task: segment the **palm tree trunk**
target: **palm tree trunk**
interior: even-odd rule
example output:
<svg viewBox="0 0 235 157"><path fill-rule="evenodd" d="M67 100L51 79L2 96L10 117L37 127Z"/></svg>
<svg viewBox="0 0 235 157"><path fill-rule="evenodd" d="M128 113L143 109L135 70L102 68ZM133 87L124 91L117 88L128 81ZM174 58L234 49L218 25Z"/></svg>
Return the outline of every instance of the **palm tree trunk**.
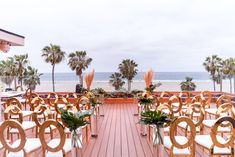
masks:
<svg viewBox="0 0 235 157"><path fill-rule="evenodd" d="M128 82L128 92L130 92L131 88L131 80L126 81Z"/></svg>
<svg viewBox="0 0 235 157"><path fill-rule="evenodd" d="M16 78L14 75L14 85L15 91L17 86Z"/></svg>
<svg viewBox="0 0 235 157"><path fill-rule="evenodd" d="M216 90L216 84L214 79L213 81L213 86L215 92Z"/></svg>
<svg viewBox="0 0 235 157"><path fill-rule="evenodd" d="M79 76L81 87L83 87L83 78L82 74L80 75Z"/></svg>
<svg viewBox="0 0 235 157"><path fill-rule="evenodd" d="M222 92L223 82L223 80L221 78L220 85L220 92Z"/></svg>
<svg viewBox="0 0 235 157"><path fill-rule="evenodd" d="M235 75L234 77L234 94L235 92Z"/></svg>
<svg viewBox="0 0 235 157"><path fill-rule="evenodd" d="M55 92L55 85L54 82L55 84L54 80L54 76L55 64L53 64L52 67L52 80L53 88L53 92Z"/></svg>
<svg viewBox="0 0 235 157"><path fill-rule="evenodd" d="M230 82L230 93L232 93L232 77L229 78Z"/></svg>
<svg viewBox="0 0 235 157"><path fill-rule="evenodd" d="M21 73L21 75L20 78L21 76L20 83L21 88L22 90L23 82L23 78Z"/></svg>

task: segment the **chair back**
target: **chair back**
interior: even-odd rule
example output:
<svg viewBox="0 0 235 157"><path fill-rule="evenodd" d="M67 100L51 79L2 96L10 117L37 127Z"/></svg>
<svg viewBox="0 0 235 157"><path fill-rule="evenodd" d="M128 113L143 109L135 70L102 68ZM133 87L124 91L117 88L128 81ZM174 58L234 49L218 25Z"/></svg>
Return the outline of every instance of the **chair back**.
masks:
<svg viewBox="0 0 235 157"><path fill-rule="evenodd" d="M169 99L171 95L170 92L164 91L162 92L161 92L159 100L160 103L164 103L164 98L167 97ZM167 101L166 100L166 102L167 102Z"/></svg>
<svg viewBox="0 0 235 157"><path fill-rule="evenodd" d="M231 103L231 97L227 95L221 95L216 101L216 106L217 108L221 105L225 103Z"/></svg>
<svg viewBox="0 0 235 157"><path fill-rule="evenodd" d="M28 95L26 91L26 106L28 104L30 108L31 111L35 110L34 109L34 103L32 103L32 100L37 97L39 97L39 95L37 93L29 92Z"/></svg>
<svg viewBox="0 0 235 157"><path fill-rule="evenodd" d="M19 107L17 108L20 108L22 111L23 106L18 99L13 97L13 98L8 99L6 102L7 106L15 105Z"/></svg>
<svg viewBox="0 0 235 157"><path fill-rule="evenodd" d="M4 111L4 118L5 120L12 119L10 118L15 115L18 117L13 119L18 119L18 120L21 124L23 121L23 115L21 109L17 106L19 105L11 105L7 107Z"/></svg>
<svg viewBox="0 0 235 157"><path fill-rule="evenodd" d="M180 97L182 102L182 106L187 106L190 102L190 93L186 91L182 91L179 93L179 97Z"/></svg>
<svg viewBox="0 0 235 157"><path fill-rule="evenodd" d="M231 147L229 148L233 149L233 145L235 137L235 121L232 117L226 116L225 117L221 117L217 119L214 125L212 126L210 135L213 143L214 145L215 146L216 146L220 148ZM222 143L220 142L222 141L218 140L217 136L218 132L219 134L222 133L218 131L219 126L220 126L225 123L228 123L232 128L232 129L229 136L227 136L227 140Z"/></svg>
<svg viewBox="0 0 235 157"><path fill-rule="evenodd" d="M235 118L234 112L235 114L234 108L232 103L224 103L220 105L217 109L216 113L216 117L218 118L222 115L220 114L227 114L227 116L231 116L231 117Z"/></svg>
<svg viewBox="0 0 235 157"><path fill-rule="evenodd" d="M44 104L39 104L35 109L32 115L32 118L34 122L35 122L38 127L39 127L41 126L43 122L42 119L37 118L41 115L43 116L44 121L47 119L52 119L53 117L53 116L49 108Z"/></svg>
<svg viewBox="0 0 235 157"><path fill-rule="evenodd" d="M26 135L24 131L24 130L19 122L15 120L6 120L1 124L0 129L0 140L5 149L10 152L18 152L24 149L24 148L26 141ZM14 145L14 148L6 138L5 140L6 135L5 137L5 129L9 129L7 128L16 129L17 129L19 133L20 139L21 139L19 145L15 147Z"/></svg>
<svg viewBox="0 0 235 157"><path fill-rule="evenodd" d="M210 107L210 106L212 99L212 93L209 91L202 91L200 94L201 97L204 101L205 99L205 106Z"/></svg>
<svg viewBox="0 0 235 157"><path fill-rule="evenodd" d="M48 103L51 108L55 108L55 102L58 101L59 96L54 92L50 93L49 93L47 97L47 99Z"/></svg>
<svg viewBox="0 0 235 157"><path fill-rule="evenodd" d="M170 139L172 143L173 147L175 147L181 149L188 148L192 146L193 146L196 133L196 128L193 122L189 117L183 116L181 117L180 117L173 122L170 127ZM176 138L175 137L177 134L177 127L179 123L182 123L180 122L184 122L188 125L186 126L189 126L191 131L190 130L191 135L189 137L187 142L185 143L181 143L177 142Z"/></svg>
<svg viewBox="0 0 235 157"><path fill-rule="evenodd" d="M66 137L65 133L64 132L64 127L58 122L54 120L50 119L51 120L46 120L41 126L39 132L39 136L42 146L45 152L46 151L53 152L57 152L62 150L63 154L65 154L64 150L63 149L65 143ZM53 146L53 147L49 145L48 144L47 140L45 138L45 134L46 128L52 127L50 126L52 125L58 130L60 137L60 141L58 145L57 146Z"/></svg>
<svg viewBox="0 0 235 157"><path fill-rule="evenodd" d="M170 97L168 103L171 107L172 107L173 111L174 114L179 113L181 112L182 106L182 102L180 97L178 96L173 95L173 96ZM179 105L176 107L175 108L172 104L174 103L178 103Z"/></svg>
<svg viewBox="0 0 235 157"><path fill-rule="evenodd" d="M186 116L190 117L193 121L194 119L194 123L195 127L200 127L200 132L202 132L202 123L205 117L205 110L203 106L197 103L193 104L190 104L187 109L186 114Z"/></svg>
<svg viewBox="0 0 235 157"><path fill-rule="evenodd" d="M30 105L31 103L30 107L31 105L31 110L33 111L40 105L46 105L45 101L43 101L45 100L39 97L34 97L31 101Z"/></svg>

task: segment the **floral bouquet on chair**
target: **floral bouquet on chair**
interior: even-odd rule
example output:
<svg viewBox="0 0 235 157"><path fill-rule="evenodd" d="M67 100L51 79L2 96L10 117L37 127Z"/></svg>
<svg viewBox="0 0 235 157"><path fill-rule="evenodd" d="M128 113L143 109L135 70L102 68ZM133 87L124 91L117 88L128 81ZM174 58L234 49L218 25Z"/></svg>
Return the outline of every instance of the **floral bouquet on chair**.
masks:
<svg viewBox="0 0 235 157"><path fill-rule="evenodd" d="M153 144L155 145L159 144L163 144L163 128L170 125L176 118L173 118L169 115L161 111L157 110L153 111L146 111L141 113L141 117L139 123L142 124L149 125L153 125L155 128L154 133Z"/></svg>

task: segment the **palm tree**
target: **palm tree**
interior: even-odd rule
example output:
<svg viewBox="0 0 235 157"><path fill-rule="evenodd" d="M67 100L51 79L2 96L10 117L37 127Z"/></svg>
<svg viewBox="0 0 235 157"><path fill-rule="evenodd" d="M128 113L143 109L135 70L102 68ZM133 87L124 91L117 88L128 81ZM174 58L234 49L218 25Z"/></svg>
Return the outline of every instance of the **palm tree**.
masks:
<svg viewBox="0 0 235 157"><path fill-rule="evenodd" d="M203 64L204 68L205 66L206 71L208 71L210 73L212 81L213 81L214 91L216 91L216 83L215 85L216 81L216 72L218 68L220 65L222 59L220 58L216 55L212 55L211 57L206 57L206 59L204 63Z"/></svg>
<svg viewBox="0 0 235 157"><path fill-rule="evenodd" d="M196 87L195 83L192 82L193 78L189 77L184 78L187 80L180 83L181 89L183 91L194 91Z"/></svg>
<svg viewBox="0 0 235 157"><path fill-rule="evenodd" d="M15 62L18 78L18 82L19 80L21 88L22 90L23 80L23 75L26 69L26 67L29 61L28 60L28 54L23 54L25 55L14 55Z"/></svg>
<svg viewBox="0 0 235 157"><path fill-rule="evenodd" d="M30 90L35 90L36 86L36 85L40 85L40 76L43 74L39 73L38 74L38 70L30 66L28 66L24 74L25 76L23 80L24 84L24 85L28 86L28 88L32 89Z"/></svg>
<svg viewBox="0 0 235 157"><path fill-rule="evenodd" d="M16 77L16 68L15 64L14 59L13 57L8 57L7 60L2 60L0 63L0 70L1 78L2 82L3 82L10 87L11 83L12 85L13 80L15 80L15 87L16 89L16 80L14 79L16 79L15 75Z"/></svg>
<svg viewBox="0 0 235 157"><path fill-rule="evenodd" d="M115 89L116 90L120 90L125 83L122 79L122 74L116 72L114 73L110 76L110 81L109 81Z"/></svg>
<svg viewBox="0 0 235 157"><path fill-rule="evenodd" d="M224 75L229 79L230 83L230 93L232 93L232 85L233 71L235 64L235 60L232 58L231 58L224 60L222 63L222 70Z"/></svg>
<svg viewBox="0 0 235 157"><path fill-rule="evenodd" d="M51 44L49 46L45 46L42 51L43 51L42 53L42 57L43 57L46 63L50 63L52 66L52 80L53 88L53 92L55 92L54 77L54 75L55 65L60 63L61 61L65 59L65 55L66 53L61 50L60 46Z"/></svg>
<svg viewBox="0 0 235 157"><path fill-rule="evenodd" d="M69 54L69 60L68 65L69 65L71 69L76 71L76 75L78 75L80 80L81 87L83 87L83 77L82 72L86 69L87 69L91 62L92 62L92 58L88 57L86 51L76 51Z"/></svg>
<svg viewBox="0 0 235 157"><path fill-rule="evenodd" d="M124 59L126 60L123 60L121 64L119 64L119 68L121 75L122 73L123 78L126 78L127 79L128 87L128 92L130 92L131 88L131 84L132 80L135 76L136 75L138 70L137 68L138 64L137 64L132 60L128 59Z"/></svg>

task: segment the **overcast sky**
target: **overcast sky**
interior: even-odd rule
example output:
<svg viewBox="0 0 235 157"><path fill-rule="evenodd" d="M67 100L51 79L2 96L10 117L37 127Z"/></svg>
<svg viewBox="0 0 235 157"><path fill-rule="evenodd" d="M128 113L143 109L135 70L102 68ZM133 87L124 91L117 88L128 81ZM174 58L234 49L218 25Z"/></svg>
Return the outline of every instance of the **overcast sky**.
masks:
<svg viewBox="0 0 235 157"><path fill-rule="evenodd" d="M12 48L8 54L1 54L1 59L17 54L28 53L32 65L39 69L40 72L50 72L51 68L50 64L46 64L41 57L43 47L51 43L60 45L63 50L68 53L78 50L86 50L89 56L93 58L92 64L88 70L94 69L100 72L107 72L116 71L118 64L124 59L129 58L135 60L139 65L139 71L145 71L151 68L155 71L204 71L202 64L206 56L217 54L223 58L230 57L235 57L235 1L219 0L199 0L195 1L187 0L154 0L152 1L144 0L61 0L1 0L0 11L0 28L17 33L26 37L25 46ZM71 72L67 65L67 60L56 67L56 72Z"/></svg>

